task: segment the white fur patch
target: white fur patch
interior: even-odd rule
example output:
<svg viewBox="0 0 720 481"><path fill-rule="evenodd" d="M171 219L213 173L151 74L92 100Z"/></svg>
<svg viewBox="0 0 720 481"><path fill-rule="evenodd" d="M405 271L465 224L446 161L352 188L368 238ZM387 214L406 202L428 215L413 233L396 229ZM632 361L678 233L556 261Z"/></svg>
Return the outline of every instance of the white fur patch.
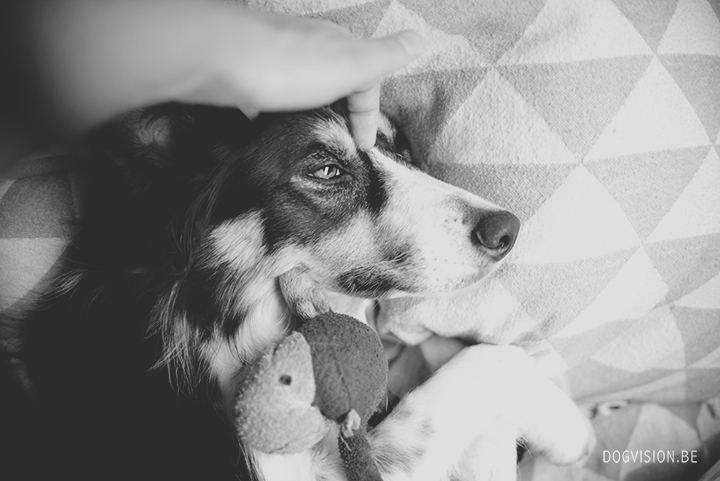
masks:
<svg viewBox="0 0 720 481"><path fill-rule="evenodd" d="M255 359L268 348L280 342L288 334L290 323L289 312L277 290L273 289L253 307L249 314L241 323L234 337L228 341L221 333L216 333L212 342L205 346L204 357L209 360L211 371L216 378L223 396L223 402L229 413L233 412L232 404L242 368L245 364Z"/></svg>
<svg viewBox="0 0 720 481"><path fill-rule="evenodd" d="M210 240L213 246L213 252L217 257L208 260L210 264L221 262L229 263L237 272L243 272L252 268L259 258L264 255L265 251L263 244L263 228L260 213L256 212L237 219L227 221L212 230Z"/></svg>
<svg viewBox="0 0 720 481"><path fill-rule="evenodd" d="M378 130L389 139L394 139L396 135L396 129L385 115L380 115L378 118Z"/></svg>
<svg viewBox="0 0 720 481"><path fill-rule="evenodd" d="M280 290L278 277L299 265L310 262L308 253L289 245L269 255L263 245L263 229L260 214L254 213L241 218L228 221L215 228L210 236L211 248L206 263L227 276L221 288L226 290L218 298L227 302L222 311L242 316L236 334L229 341L222 332L216 332L212 341L205 346L203 354L210 364L211 373L218 379L226 408L231 410L234 394L243 366L260 356L265 350L281 341L292 327L290 311Z"/></svg>
<svg viewBox="0 0 720 481"><path fill-rule="evenodd" d="M334 120L320 123L314 130L313 134L318 140L327 145L334 147L348 157L357 155L357 148L344 120L339 116Z"/></svg>
<svg viewBox="0 0 720 481"><path fill-rule="evenodd" d="M471 212L500 211L500 207L468 192L435 179L417 170L407 168L376 149L371 149L371 157L376 166L384 172L389 196L387 205L380 216L380 228L384 230L384 237L398 242L403 241L412 247L412 255L417 261L417 269L413 274L419 281L419 291L423 294L433 294L455 290L468 286L490 273L498 264L471 242L474 228Z"/></svg>
<svg viewBox="0 0 720 481"><path fill-rule="evenodd" d="M516 476L515 441L519 437L525 438L531 446L558 462L569 463L581 458L593 441L592 431L587 420L570 399L542 374L530 357L517 347L479 345L465 349L432 376L430 380L407 395L388 418L370 433L370 442L385 481L434 481L452 479L481 479L514 480Z"/></svg>

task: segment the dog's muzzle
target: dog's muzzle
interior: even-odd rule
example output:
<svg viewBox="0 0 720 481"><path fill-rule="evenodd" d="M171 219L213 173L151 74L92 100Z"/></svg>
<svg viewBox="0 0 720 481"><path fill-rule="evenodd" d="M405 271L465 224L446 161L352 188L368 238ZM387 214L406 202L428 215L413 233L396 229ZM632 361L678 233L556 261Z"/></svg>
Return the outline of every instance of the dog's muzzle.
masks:
<svg viewBox="0 0 720 481"><path fill-rule="evenodd" d="M499 260L506 256L512 248L516 240L520 226L520 220L514 215L505 211L499 211L486 214L478 221L473 231L473 238L486 253L495 260Z"/></svg>

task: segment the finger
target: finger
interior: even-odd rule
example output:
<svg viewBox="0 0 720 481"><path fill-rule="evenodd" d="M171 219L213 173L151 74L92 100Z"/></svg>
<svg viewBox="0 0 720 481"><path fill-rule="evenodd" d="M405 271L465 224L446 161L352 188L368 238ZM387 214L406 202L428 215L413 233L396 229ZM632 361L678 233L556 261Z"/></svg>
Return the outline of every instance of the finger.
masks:
<svg viewBox="0 0 720 481"><path fill-rule="evenodd" d="M238 109L249 119L253 120L261 113L256 107L252 106L248 103L249 104L237 104Z"/></svg>
<svg viewBox="0 0 720 481"><path fill-rule="evenodd" d="M423 53L426 47L426 40L414 31L403 31L387 37L372 40L364 44L363 48L358 50L357 69L371 84L377 82L381 77L394 72L409 64Z"/></svg>
<svg viewBox="0 0 720 481"><path fill-rule="evenodd" d="M313 18L307 20L312 20L316 25L324 27L335 30L338 32L348 36L351 36L350 30L346 27L326 19L318 18L317 19Z"/></svg>
<svg viewBox="0 0 720 481"><path fill-rule="evenodd" d="M378 118L379 112L380 84L378 82L369 89L352 94L347 99L348 116L350 132L359 148L365 150L372 148L375 144Z"/></svg>
<svg viewBox="0 0 720 481"><path fill-rule="evenodd" d="M252 15L262 19L269 24L272 24L281 29L294 28L302 25L314 29L323 29L327 28L348 36L350 36L350 32L348 28L344 26L323 18L305 17L301 17L289 14L276 12L268 12L257 10L250 10Z"/></svg>

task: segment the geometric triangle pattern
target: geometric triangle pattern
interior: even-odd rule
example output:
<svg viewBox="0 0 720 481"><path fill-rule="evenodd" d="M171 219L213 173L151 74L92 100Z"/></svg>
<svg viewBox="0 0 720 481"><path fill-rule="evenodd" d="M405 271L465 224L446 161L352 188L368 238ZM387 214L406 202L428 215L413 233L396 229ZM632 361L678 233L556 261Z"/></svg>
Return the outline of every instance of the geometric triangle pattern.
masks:
<svg viewBox="0 0 720 481"><path fill-rule="evenodd" d="M643 406L636 426L642 426L646 429L635 429L627 445L627 451L648 450L658 453L667 449L667 439L673 439L673 445L692 449L700 445L700 440L696 431L688 423L676 416L670 411L652 404ZM687 479L697 468L691 463L652 463L648 464L637 458L622 465L620 478L632 478L638 475L646 476L658 480ZM664 423L656 423L657 417L665 415Z"/></svg>
<svg viewBox="0 0 720 481"><path fill-rule="evenodd" d="M675 12L677 5L677 0L670 0L654 3L650 9L648 5L636 0L613 0L616 6L633 25L637 31L651 48L656 51Z"/></svg>
<svg viewBox="0 0 720 481"><path fill-rule="evenodd" d="M568 326L569 329L562 330L556 335L551 337L549 341L553 347L570 366L578 366L590 358L607 345L614 341L619 337L618 333L626 331L631 328L635 323L642 322L635 320L622 320L624 321L602 322L597 324L588 329L577 332L574 327L574 322Z"/></svg>
<svg viewBox="0 0 720 481"><path fill-rule="evenodd" d="M706 235L645 244L644 248L662 278L668 286L667 301L676 301L689 294L720 274L720 234Z"/></svg>
<svg viewBox="0 0 720 481"><path fill-rule="evenodd" d="M577 156L569 150L565 142L536 110L501 74L499 69L489 69L487 75L460 107L453 111L453 115L443 129L443 134L434 143L428 155L434 164L455 163L478 165L495 163L500 164L539 164L544 166L550 163L562 164L579 162ZM454 132L461 132L462 138L460 143ZM513 140L520 137L528 142L517 142ZM523 119L515 123L514 119Z"/></svg>
<svg viewBox="0 0 720 481"><path fill-rule="evenodd" d="M672 308L672 313L683 340L685 358L688 365L692 366L700 360L705 358L718 348L718 317L720 314L720 309L698 309L683 307L677 305Z"/></svg>
<svg viewBox="0 0 720 481"><path fill-rule="evenodd" d="M571 468L554 465L540 457L523 461L519 466L520 479L534 481L557 480L569 481L574 480L652 480L675 481L696 480L713 465L710 460L712 451L702 444L709 437L718 435L720 427L716 420L706 421L709 417L707 406L696 403L679 406L665 406L650 402L631 404L621 408L595 414L592 421L598 440L599 446L580 467ZM673 455L673 462L659 462L660 455ZM638 457L639 453L643 455L647 449L649 460ZM697 429L700 422L706 425L704 429ZM708 481L718 479L713 477L701 480ZM707 436L700 436L699 432L705 432Z"/></svg>
<svg viewBox="0 0 720 481"><path fill-rule="evenodd" d="M714 139L720 131L720 84L716 80L720 75L720 56L667 54L659 56L661 62L681 89L703 124L710 139Z"/></svg>
<svg viewBox="0 0 720 481"><path fill-rule="evenodd" d="M708 152L708 148L704 146L649 152L615 158L610 158L587 163L587 167L621 206L631 224L642 240L646 239L671 208L697 171Z"/></svg>
<svg viewBox="0 0 720 481"><path fill-rule="evenodd" d="M668 0L651 4L630 0L548 0L529 2L432 2L392 0L372 36L386 35L409 27L428 37L429 49L416 63L385 80L382 104L408 134L416 161L435 177L486 198L516 214L523 222L518 242L501 269L473 288L443 298L382 300L380 317L386 328L408 343L422 342L428 331L484 342L517 344L531 349L542 344L561 362L552 374L575 398L593 403L623 398L638 401L699 402L720 393L720 78L720 7L715 0ZM573 473L537 466L530 479L666 479L652 468L602 463ZM651 430L651 418L670 414L640 409L623 437L609 440L608 445L641 447L670 434ZM688 443L694 437L672 418L667 426ZM346 27L366 20L344 16ZM332 10L325 1L320 14L330 18ZM301 0L290 4L320 4ZM599 434L615 437L617 430Z"/></svg>
<svg viewBox="0 0 720 481"><path fill-rule="evenodd" d="M549 64L570 63L601 59L649 55L654 53L632 23L611 0L578 0L571 2L564 0L549 0L534 22L526 30L523 36L516 44L499 62L503 64ZM553 31L552 37L547 35L547 31Z"/></svg>
<svg viewBox="0 0 720 481"><path fill-rule="evenodd" d="M408 5L403 2L391 1L382 18L372 36L382 37L403 29L411 29L422 35L434 48L427 51L403 71L405 75L420 72L433 71L470 69L489 66L492 62L486 55L492 55L490 51L478 51L472 43L469 37L444 28L434 23L431 19L414 10L418 9L433 8L437 3ZM329 19L333 12L326 12L325 17Z"/></svg>
<svg viewBox="0 0 720 481"><path fill-rule="evenodd" d="M573 164L536 165L532 164L511 164L507 165L487 164L472 165L456 163L437 163L429 166L428 171L431 175L483 197L500 205L512 212L523 222L531 219L540 207L548 200L575 168ZM537 179L537 183L527 184L527 178Z"/></svg>
<svg viewBox="0 0 720 481"><path fill-rule="evenodd" d="M587 154L588 159L596 160L605 158L631 155L640 153L711 144L705 127L681 87L657 58L653 56L647 68L625 100L622 106L605 128Z"/></svg>
<svg viewBox="0 0 720 481"><path fill-rule="evenodd" d="M635 250L629 249L608 256L563 263L541 264L515 264L507 265L500 280L513 295L524 309L537 323L537 329L546 339L570 325L583 309L593 301L616 275L632 255Z"/></svg>
<svg viewBox="0 0 720 481"><path fill-rule="evenodd" d="M601 59L590 61L585 60L571 63L507 64L498 67L499 71L562 139L568 147L579 159L583 159L625 102L627 97L645 71L652 58L651 54Z"/></svg>
<svg viewBox="0 0 720 481"><path fill-rule="evenodd" d="M637 373L645 372L659 368L677 371L681 370L686 366L685 349L683 338L669 307L666 305L652 311L648 316L636 323L621 336L606 345L590 358L595 361L611 367Z"/></svg>
<svg viewBox="0 0 720 481"><path fill-rule="evenodd" d="M665 302L669 287L666 283L643 248L639 248L625 263L613 278L602 290L566 328L556 334L556 337L573 337L579 333L597 333L599 328L610 324L614 321L625 322L642 318L657 306ZM643 285L643 290L636 289L637 285Z"/></svg>
<svg viewBox="0 0 720 481"><path fill-rule="evenodd" d="M511 259L514 263L521 264L545 265L566 264L574 261L604 258L617 252L639 247L641 243L640 239L617 202L588 170L585 166L579 165L555 192L535 213L523 226L523 235L519 237ZM557 211L563 211L562 217L557 215ZM562 240L558 239L558 233L562 233Z"/></svg>
<svg viewBox="0 0 720 481"><path fill-rule="evenodd" d="M373 35L383 17L384 17L391 0L380 0L355 5L351 5L344 8L334 9L326 13L325 18L335 23L347 25L350 32L353 36L362 37L369 37Z"/></svg>
<svg viewBox="0 0 720 481"><path fill-rule="evenodd" d="M643 409L639 406L633 404L622 409L617 410L608 415L596 415L592 420L593 427L595 428L598 438L603 440L604 445L603 450L607 449L613 452L616 448L627 447L638 425ZM586 461L585 467L588 472L601 474L612 480L620 479L620 471L623 463L603 462L602 457L596 454Z"/></svg>
<svg viewBox="0 0 720 481"><path fill-rule="evenodd" d="M404 132L408 137L420 139L413 144L413 148L422 152L427 152L441 133L440 127L448 122L450 118L472 93L476 86L486 77L488 70L485 66L472 68L433 71L422 74L399 75L388 80L385 85L382 93L384 104L389 112L400 124L407 126ZM418 102L426 107L421 109L403 104L394 104L390 99L397 98L399 92L413 91Z"/></svg>
<svg viewBox="0 0 720 481"><path fill-rule="evenodd" d="M404 0L403 5L415 12L436 28L451 34L464 36L481 52L483 56L491 61L496 61L522 37L525 29L535 21L538 14L545 6L547 0L529 0L520 5L502 0L488 0L483 2L482 8L477 8L477 4L472 0L445 0L429 2L422 0ZM509 17L514 19L510 25L503 20Z"/></svg>
<svg viewBox="0 0 720 481"><path fill-rule="evenodd" d="M516 247L492 279L443 300L400 299L381 302L385 325L408 342L418 342L410 333L425 330L484 341L530 344L547 341L568 366L563 385L582 398L622 395L648 400L698 400L697 373L717 366L714 346L720 347L720 339L709 326L720 321L714 299L720 298L720 163L717 144L720 137L720 46L718 7L707 0L671 0L652 7L628 0L549 0L531 3L519 16L510 15L508 9L520 8L490 1L487 13L469 4L392 2L374 35L383 35L408 27L424 30L431 38L429 51L415 64L387 79L382 103L409 134L417 160L431 175L484 197L516 214L524 222ZM701 396L720 393L720 378L709 377ZM505 32L493 41L481 43L477 32Z"/></svg>
<svg viewBox="0 0 720 481"><path fill-rule="evenodd" d="M699 288L675 302L675 307L683 307L699 309L720 309L720 298L716 294L720 286L720 275L718 275Z"/></svg>
<svg viewBox="0 0 720 481"><path fill-rule="evenodd" d="M679 0L672 18L658 47L657 54L695 54L715 56L720 55L720 21L716 15L713 5L718 3L714 0Z"/></svg>
<svg viewBox="0 0 720 481"><path fill-rule="evenodd" d="M710 150L707 156L676 201L668 210L665 216L647 238L645 242L654 242L706 235L720 234L720 210L716 208L720 203L720 189L716 188L720 179L720 160L714 148Z"/></svg>
<svg viewBox="0 0 720 481"><path fill-rule="evenodd" d="M631 0L427 1L417 0L247 0L250 7L332 20L359 37L379 37L405 29L417 29L428 41L428 50L414 63L384 80L381 104L408 135L416 162L433 176L466 189L514 212L523 222L517 244L501 269L472 288L440 298L383 300L379 307L383 326L406 343L421 343L429 331L463 340L544 348L556 359L551 374L574 398L593 404L624 399L638 402L605 418L595 418L600 444L585 468L558 468L540 462L529 470L531 480L669 480L663 467L602 462L602 449L689 449L714 435L706 426L701 437L693 434L698 427L653 402L698 404L720 394L720 6L718 0L666 0L654 2ZM79 211L78 184L67 157L49 155L30 158L0 180L0 313L33 290L63 249ZM674 479L697 479L689 464L675 464Z"/></svg>

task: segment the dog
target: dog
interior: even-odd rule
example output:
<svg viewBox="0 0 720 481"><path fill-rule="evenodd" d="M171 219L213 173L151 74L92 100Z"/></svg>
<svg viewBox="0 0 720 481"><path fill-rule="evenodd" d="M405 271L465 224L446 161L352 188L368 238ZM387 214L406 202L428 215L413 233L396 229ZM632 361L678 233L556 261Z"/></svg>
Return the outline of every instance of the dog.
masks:
<svg viewBox="0 0 720 481"><path fill-rule="evenodd" d="M355 147L341 105L303 112L263 115L252 122L235 109L169 104L129 113L92 134L84 222L63 259L51 288L23 320L24 368L32 384L36 459L45 459L54 478L66 473L74 479L344 479L333 435L307 452L288 456L267 455L245 448L234 432L230 416L236 386L246 367L287 335L298 318L308 318L331 308L326 292L370 300L405 295L432 295L468 287L493 271L512 248L519 231L519 219L490 202L428 176L413 166L407 141L384 116L380 119L375 148L365 151ZM475 346L465 349L422 386L410 393L370 435L373 452L384 479L477 479L490 473L496 479L514 479L516 438L521 437L559 462L571 462L585 453L590 435L587 425L570 400L535 370L527 355L512 347Z"/></svg>

